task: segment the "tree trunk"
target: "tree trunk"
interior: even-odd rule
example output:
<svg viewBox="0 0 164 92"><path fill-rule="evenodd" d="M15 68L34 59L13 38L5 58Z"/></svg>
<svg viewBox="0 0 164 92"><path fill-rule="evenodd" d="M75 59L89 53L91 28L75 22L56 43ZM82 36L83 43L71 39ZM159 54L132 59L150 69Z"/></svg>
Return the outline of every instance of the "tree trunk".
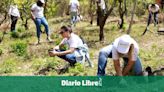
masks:
<svg viewBox="0 0 164 92"><path fill-rule="evenodd" d="M93 14L94 16L93 11L93 4L94 4L93 0L90 0L90 7L89 11L90 19L90 23L92 26L93 22Z"/></svg>
<svg viewBox="0 0 164 92"><path fill-rule="evenodd" d="M104 40L104 26L106 22L107 19L111 13L116 4L117 0L114 0L110 9L108 10L107 11L105 15L104 13L98 4L97 2L97 24L98 24L100 29L99 40L102 41Z"/></svg>
<svg viewBox="0 0 164 92"><path fill-rule="evenodd" d="M126 12L126 0L118 0L119 2L119 13L121 21L119 21L119 29L122 29L124 24L124 16ZM123 4L124 1L124 7L123 7L122 3Z"/></svg>
<svg viewBox="0 0 164 92"><path fill-rule="evenodd" d="M101 21L100 24L100 29L99 40L102 41L104 40L104 29L105 21Z"/></svg>
<svg viewBox="0 0 164 92"><path fill-rule="evenodd" d="M127 34L130 34L131 30L131 29L133 22L134 15L137 2L137 0L134 0L134 5L132 6L134 6L132 10L131 17L131 19L128 30L127 29Z"/></svg>

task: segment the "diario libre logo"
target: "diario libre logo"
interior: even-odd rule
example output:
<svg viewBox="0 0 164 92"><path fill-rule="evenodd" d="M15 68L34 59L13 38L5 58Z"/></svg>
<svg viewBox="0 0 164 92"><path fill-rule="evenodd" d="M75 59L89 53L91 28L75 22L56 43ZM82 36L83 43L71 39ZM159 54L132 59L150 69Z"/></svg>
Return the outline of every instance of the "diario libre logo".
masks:
<svg viewBox="0 0 164 92"><path fill-rule="evenodd" d="M89 87L97 86L95 87L100 86L102 86L102 79L100 78L97 80L86 80L88 79L84 80L61 80L61 86L91 86Z"/></svg>

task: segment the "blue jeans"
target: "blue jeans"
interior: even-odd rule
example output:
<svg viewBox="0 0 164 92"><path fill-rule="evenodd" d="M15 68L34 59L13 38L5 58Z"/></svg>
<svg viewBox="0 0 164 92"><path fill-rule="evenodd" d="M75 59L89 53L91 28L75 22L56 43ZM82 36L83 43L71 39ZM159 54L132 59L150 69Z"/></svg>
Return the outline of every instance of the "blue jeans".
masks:
<svg viewBox="0 0 164 92"><path fill-rule="evenodd" d="M48 38L49 34L49 28L47 20L46 21L45 17L41 17L43 18L36 18L35 21L37 31L37 35L38 39L40 39L41 29L41 25L42 23L45 28L45 30Z"/></svg>
<svg viewBox="0 0 164 92"><path fill-rule="evenodd" d="M75 54L73 52L72 54L68 54L60 56L57 56L67 61L72 65L74 65L76 62ZM57 50L55 51L61 52L63 51Z"/></svg>
<svg viewBox="0 0 164 92"><path fill-rule="evenodd" d="M78 14L76 13L78 12L71 12L71 24L74 25L76 24Z"/></svg>
<svg viewBox="0 0 164 92"><path fill-rule="evenodd" d="M105 74L105 70L107 62L108 57L109 58L112 58L112 45L110 45L108 46L103 48L99 53L98 66L98 70L97 75L100 76L104 76ZM140 75L142 72L142 68L139 57L138 57L136 61L135 60L135 64L133 68L133 71L135 75ZM126 66L128 62L128 58L123 58L124 62L124 66Z"/></svg>

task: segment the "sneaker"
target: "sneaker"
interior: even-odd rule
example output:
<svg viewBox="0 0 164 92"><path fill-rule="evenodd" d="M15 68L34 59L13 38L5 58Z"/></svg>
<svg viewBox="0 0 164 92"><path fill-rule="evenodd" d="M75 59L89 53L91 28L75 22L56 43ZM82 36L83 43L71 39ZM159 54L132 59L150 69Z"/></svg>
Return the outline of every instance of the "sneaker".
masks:
<svg viewBox="0 0 164 92"><path fill-rule="evenodd" d="M149 31L149 27L146 27L147 31Z"/></svg>
<svg viewBox="0 0 164 92"><path fill-rule="evenodd" d="M36 44L40 44L40 39L38 39L38 43Z"/></svg>

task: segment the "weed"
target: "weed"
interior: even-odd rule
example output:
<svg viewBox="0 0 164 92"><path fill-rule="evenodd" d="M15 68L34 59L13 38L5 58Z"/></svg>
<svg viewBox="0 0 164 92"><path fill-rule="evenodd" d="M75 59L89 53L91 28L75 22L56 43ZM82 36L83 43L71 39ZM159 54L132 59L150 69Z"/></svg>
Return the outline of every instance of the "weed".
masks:
<svg viewBox="0 0 164 92"><path fill-rule="evenodd" d="M3 64L1 66L0 73L11 73L15 71L16 69L16 63L13 59L9 59L9 60L3 62Z"/></svg>
<svg viewBox="0 0 164 92"><path fill-rule="evenodd" d="M12 50L15 54L19 56L23 56L27 55L27 43L19 41L11 45Z"/></svg>

